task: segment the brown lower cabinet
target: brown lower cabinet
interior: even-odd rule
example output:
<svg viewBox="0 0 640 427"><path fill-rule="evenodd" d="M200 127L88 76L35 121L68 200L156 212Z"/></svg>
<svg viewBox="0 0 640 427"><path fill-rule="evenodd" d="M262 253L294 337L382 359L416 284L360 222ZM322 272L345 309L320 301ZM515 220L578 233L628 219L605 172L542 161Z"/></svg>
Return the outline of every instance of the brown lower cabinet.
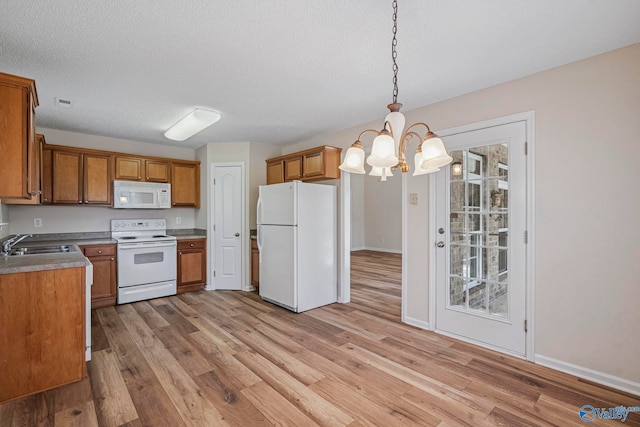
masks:
<svg viewBox="0 0 640 427"><path fill-rule="evenodd" d="M114 305L116 304L117 294L117 271L116 244L104 244L102 245L93 245L81 246L83 253L93 265L93 284L91 288L91 309L95 308Z"/></svg>
<svg viewBox="0 0 640 427"><path fill-rule="evenodd" d="M85 349L85 329L86 325L85 296L85 267L69 268L0 275L0 403L20 397L29 395L81 380L86 376Z"/></svg>
<svg viewBox="0 0 640 427"><path fill-rule="evenodd" d="M251 284L259 290L259 261L260 263L257 241L256 239L251 239Z"/></svg>
<svg viewBox="0 0 640 427"><path fill-rule="evenodd" d="M202 238L200 239L190 239L178 240L177 255L177 294L204 289L206 282L206 239Z"/></svg>

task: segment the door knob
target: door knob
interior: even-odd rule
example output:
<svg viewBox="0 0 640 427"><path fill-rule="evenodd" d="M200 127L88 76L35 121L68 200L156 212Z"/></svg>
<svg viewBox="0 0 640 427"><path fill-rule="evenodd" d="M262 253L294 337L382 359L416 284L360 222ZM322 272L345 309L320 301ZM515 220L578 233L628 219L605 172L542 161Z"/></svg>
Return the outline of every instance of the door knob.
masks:
<svg viewBox="0 0 640 427"><path fill-rule="evenodd" d="M446 244L442 241L440 241L436 243L436 246L439 248L443 248L445 245Z"/></svg>
<svg viewBox="0 0 640 427"><path fill-rule="evenodd" d="M235 233L235 236L238 237L240 236L240 233Z"/></svg>

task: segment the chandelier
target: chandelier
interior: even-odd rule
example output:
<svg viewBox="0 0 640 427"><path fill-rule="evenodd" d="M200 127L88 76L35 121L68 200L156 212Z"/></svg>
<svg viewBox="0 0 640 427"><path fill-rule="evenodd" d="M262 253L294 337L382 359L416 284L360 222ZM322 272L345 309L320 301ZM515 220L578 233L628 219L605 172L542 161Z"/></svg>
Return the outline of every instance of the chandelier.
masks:
<svg viewBox="0 0 640 427"><path fill-rule="evenodd" d="M364 164L365 160L364 144L360 141L364 135L370 133L376 133L372 146L371 153L365 162L372 167L370 175L375 176L380 176L382 181L386 181L387 176L392 176L392 170L400 169L404 174L410 170L405 157L407 147L415 140L419 142L414 159L415 164L413 176L420 175L438 171L453 160L447 152L441 139L424 123L415 123L404 130L405 122L405 116L399 111L403 104L397 102L398 91L397 78L398 71L396 46L397 20L397 0L393 0L393 27L392 50L393 72L393 102L386 107L391 111L385 118L382 130L367 129L361 132L356 140L347 151L343 162L338 168L344 171L359 174L365 174Z"/></svg>

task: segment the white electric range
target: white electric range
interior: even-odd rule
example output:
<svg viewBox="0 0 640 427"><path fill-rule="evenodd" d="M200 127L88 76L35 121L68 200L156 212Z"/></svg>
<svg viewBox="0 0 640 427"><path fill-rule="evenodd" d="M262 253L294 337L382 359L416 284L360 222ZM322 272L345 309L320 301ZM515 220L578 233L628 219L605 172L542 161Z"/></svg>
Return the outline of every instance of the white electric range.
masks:
<svg viewBox="0 0 640 427"><path fill-rule="evenodd" d="M111 235L117 242L118 268L118 286L117 303L121 304L167 296L176 294L177 288L176 282L177 272L177 239L173 236L166 236L166 219L119 219L111 221Z"/></svg>

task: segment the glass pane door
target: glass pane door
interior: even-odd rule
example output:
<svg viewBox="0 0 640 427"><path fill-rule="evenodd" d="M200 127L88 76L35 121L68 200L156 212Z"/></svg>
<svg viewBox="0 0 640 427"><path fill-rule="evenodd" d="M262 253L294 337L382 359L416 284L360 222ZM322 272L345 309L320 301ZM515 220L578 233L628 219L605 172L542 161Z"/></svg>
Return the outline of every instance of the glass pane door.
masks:
<svg viewBox="0 0 640 427"><path fill-rule="evenodd" d="M447 307L473 314L509 319L509 285L508 281L509 185L509 143L495 144L469 148L450 152L455 162L459 162L463 168L450 168L449 207L450 252L448 278Z"/></svg>

